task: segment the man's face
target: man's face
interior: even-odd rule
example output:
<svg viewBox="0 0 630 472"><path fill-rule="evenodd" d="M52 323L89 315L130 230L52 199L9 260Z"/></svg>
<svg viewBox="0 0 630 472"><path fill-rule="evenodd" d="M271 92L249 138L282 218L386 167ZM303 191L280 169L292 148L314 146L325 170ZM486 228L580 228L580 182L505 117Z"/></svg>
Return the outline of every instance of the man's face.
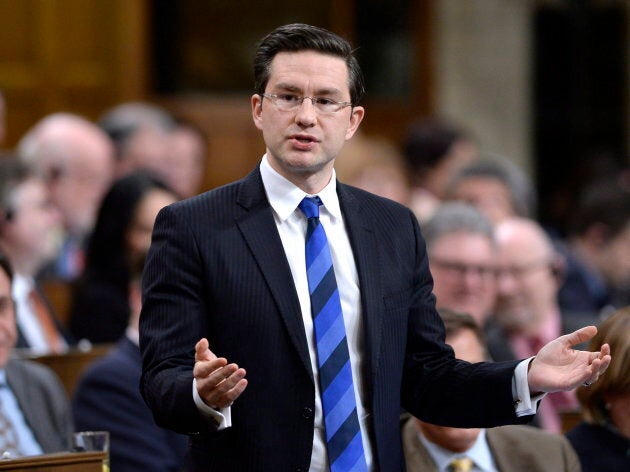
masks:
<svg viewBox="0 0 630 472"><path fill-rule="evenodd" d="M51 202L47 188L42 180L37 178L30 178L16 187L11 199L12 218L4 223L3 230L3 238L11 255L11 259L17 269L26 270L27 275L33 275L46 263L54 259L59 248L60 220L60 214L56 208Z"/></svg>
<svg viewBox="0 0 630 472"><path fill-rule="evenodd" d="M59 171L58 177L51 180L50 189L53 201L61 212L66 229L72 234L82 236L89 232L93 226L100 203L112 180L114 168L113 153L113 148L103 135L83 135L78 132L72 136L73 147Z"/></svg>
<svg viewBox="0 0 630 472"><path fill-rule="evenodd" d="M467 450L472 446L480 432L480 429L472 428L456 428L440 426L416 420L416 425L428 440L448 450L455 452L463 452ZM455 357L474 363L486 360L484 349L473 331L469 329L463 329L451 336L447 336L446 343L451 345L455 352Z"/></svg>
<svg viewBox="0 0 630 472"><path fill-rule="evenodd" d="M598 260L598 266L608 283L612 286L618 289L625 290L630 286L630 221L624 231L620 232L617 236L606 243L602 250Z"/></svg>
<svg viewBox="0 0 630 472"><path fill-rule="evenodd" d="M535 332L539 329L540 325L557 307L557 298L558 282L552 271L552 257L549 249L539 235L523 228L509 224L505 227L499 226L497 230L497 239L499 247L499 266L497 284L498 290L496 310L496 318L498 323L509 331L524 332Z"/></svg>
<svg viewBox="0 0 630 472"><path fill-rule="evenodd" d="M17 336L15 318L14 304L11 295L11 285L9 277L3 269L0 269L0 368L5 368L16 341Z"/></svg>
<svg viewBox="0 0 630 472"><path fill-rule="evenodd" d="M464 232L458 232L441 236L431 244L429 251L430 268L434 279L434 293L436 297L438 307L443 307L470 314L481 326L492 312L496 294L496 280L495 276L496 252L490 240L482 235Z"/></svg>
<svg viewBox="0 0 630 472"><path fill-rule="evenodd" d="M255 125L262 131L270 165L283 176L310 193L315 193L327 184L331 176L334 161L345 141L352 137L363 117L364 111L362 107L346 107L333 114L321 114L309 99L305 100L296 110L288 111L279 110L271 100L257 94L252 97L252 112ZM338 101L350 101L348 69L344 59L312 51L278 53L272 61L269 80L265 92L269 94L291 93L298 96L323 97Z"/></svg>
<svg viewBox="0 0 630 472"><path fill-rule="evenodd" d="M495 178L485 177L468 177L457 185L453 192L453 199L464 201L478 208L492 223L497 223L507 218L516 216L515 209L513 208L509 189L501 182Z"/></svg>

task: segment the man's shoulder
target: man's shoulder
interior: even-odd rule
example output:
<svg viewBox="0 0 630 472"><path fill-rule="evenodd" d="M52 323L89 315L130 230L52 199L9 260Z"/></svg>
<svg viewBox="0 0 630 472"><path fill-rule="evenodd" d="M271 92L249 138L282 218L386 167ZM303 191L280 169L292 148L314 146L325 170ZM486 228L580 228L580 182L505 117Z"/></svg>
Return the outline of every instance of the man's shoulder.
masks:
<svg viewBox="0 0 630 472"><path fill-rule="evenodd" d="M15 382L27 383L31 387L38 385L44 385L49 389L52 385L55 389L61 385L59 379L53 370L45 365L26 359L14 358L9 361L6 367L7 376L7 380L10 385Z"/></svg>
<svg viewBox="0 0 630 472"><path fill-rule="evenodd" d="M501 441L515 446L514 450L528 450L538 454L545 454L545 451L556 449L560 450L561 447L568 445L567 439L562 435L549 432L533 426L523 425L507 425L488 429L487 432L488 441L492 444Z"/></svg>
<svg viewBox="0 0 630 472"><path fill-rule="evenodd" d="M412 211L407 207L393 200L374 194L353 186L341 183L338 183L338 193L342 207L347 209L349 207L359 208L364 212L380 217L409 221L413 215Z"/></svg>

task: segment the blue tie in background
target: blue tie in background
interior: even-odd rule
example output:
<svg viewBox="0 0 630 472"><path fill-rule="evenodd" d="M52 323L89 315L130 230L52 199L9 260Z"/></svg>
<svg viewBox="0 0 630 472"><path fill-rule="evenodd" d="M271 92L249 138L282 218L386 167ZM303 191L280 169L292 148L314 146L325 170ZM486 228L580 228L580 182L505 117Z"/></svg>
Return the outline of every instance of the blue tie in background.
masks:
<svg viewBox="0 0 630 472"><path fill-rule="evenodd" d="M356 403L344 323L340 299L325 231L319 220L319 207L322 203L319 197L305 197L298 206L307 218L306 249L306 266L317 351L319 377L326 434L328 456L332 472L367 471L356 407Z"/></svg>

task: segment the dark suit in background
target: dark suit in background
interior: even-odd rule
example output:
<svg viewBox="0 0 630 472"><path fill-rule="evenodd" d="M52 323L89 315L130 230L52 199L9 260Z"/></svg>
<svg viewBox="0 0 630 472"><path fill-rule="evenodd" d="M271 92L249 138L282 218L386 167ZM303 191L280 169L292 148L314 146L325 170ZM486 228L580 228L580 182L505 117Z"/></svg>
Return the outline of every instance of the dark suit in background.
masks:
<svg viewBox="0 0 630 472"><path fill-rule="evenodd" d="M77 431L90 430L106 430L110 432L110 462L112 471L121 472L173 472L181 470L187 442L187 437L159 427L155 424L150 411L141 396L138 387L141 371L141 359L139 347L125 336L110 353L90 366L83 375L77 387L73 400L73 411Z"/></svg>
<svg viewBox="0 0 630 472"><path fill-rule="evenodd" d="M245 179L163 209L157 219L143 279L145 297L141 319L141 343L144 365L141 389L159 424L192 435L192 466L198 470L308 470L313 440L315 387L297 293L258 168ZM511 386L515 362L471 365L454 359L452 350L444 344L444 327L435 309L427 257L417 221L410 210L393 202L338 183L337 192L358 270L364 330L362 354L365 360L366 405L372 416L369 421L375 468L384 471L404 470L398 415L402 407L428 421L461 427L488 426L527 421L515 415ZM218 431L198 413L191 390L195 343L206 336L213 352L247 369L248 387L231 408L232 427Z"/></svg>
<svg viewBox="0 0 630 472"><path fill-rule="evenodd" d="M27 360L11 359L5 368L7 382L18 402L27 423L44 453L50 453L70 450L73 425L69 403L66 392L56 375L47 367Z"/></svg>

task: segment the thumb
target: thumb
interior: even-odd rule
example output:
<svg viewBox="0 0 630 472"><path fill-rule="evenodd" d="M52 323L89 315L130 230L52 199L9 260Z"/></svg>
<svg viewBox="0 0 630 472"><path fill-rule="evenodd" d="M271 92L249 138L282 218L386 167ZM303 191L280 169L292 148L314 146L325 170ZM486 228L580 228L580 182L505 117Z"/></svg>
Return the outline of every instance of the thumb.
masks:
<svg viewBox="0 0 630 472"><path fill-rule="evenodd" d="M195 346L195 362L200 361L209 361L217 358L215 354L209 349L209 344L207 338L203 338L197 342Z"/></svg>
<svg viewBox="0 0 630 472"><path fill-rule="evenodd" d="M567 344L570 346L572 346L586 342L593 338L597 332L597 328L594 326L586 326L575 331L565 336Z"/></svg>

